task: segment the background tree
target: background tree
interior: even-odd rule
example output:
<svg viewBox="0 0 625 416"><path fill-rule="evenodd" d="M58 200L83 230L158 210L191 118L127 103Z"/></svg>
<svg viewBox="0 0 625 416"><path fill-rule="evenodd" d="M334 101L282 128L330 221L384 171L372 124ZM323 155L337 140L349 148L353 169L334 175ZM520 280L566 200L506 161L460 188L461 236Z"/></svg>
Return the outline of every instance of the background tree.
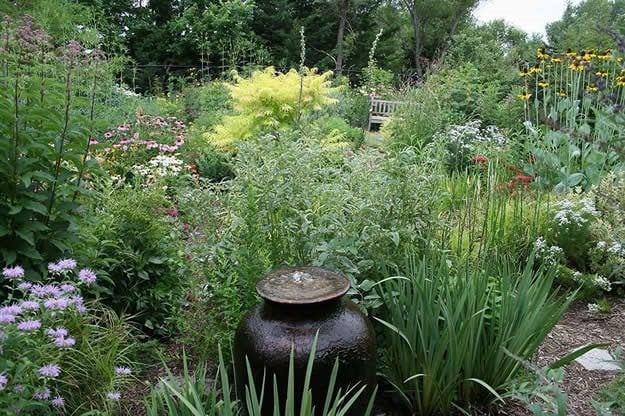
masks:
<svg viewBox="0 0 625 416"><path fill-rule="evenodd" d="M423 59L432 60L446 48L448 43L457 31L460 25L469 19L474 8L478 5L480 0L399 0L398 4L409 13L413 32L413 54L416 73L418 77L422 77L424 70Z"/></svg>
<svg viewBox="0 0 625 416"><path fill-rule="evenodd" d="M546 30L549 43L555 50L560 51L570 48L577 50L581 50L585 48L606 48L613 45L613 40L603 29L610 29L625 32L625 0L586 0L576 5L569 3L561 19L547 25Z"/></svg>

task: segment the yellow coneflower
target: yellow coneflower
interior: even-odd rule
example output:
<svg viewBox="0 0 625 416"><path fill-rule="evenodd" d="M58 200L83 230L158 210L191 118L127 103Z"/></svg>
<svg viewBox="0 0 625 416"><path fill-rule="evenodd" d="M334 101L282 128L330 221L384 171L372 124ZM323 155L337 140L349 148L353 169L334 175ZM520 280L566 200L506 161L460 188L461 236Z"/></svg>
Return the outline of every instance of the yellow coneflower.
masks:
<svg viewBox="0 0 625 416"><path fill-rule="evenodd" d="M603 60L609 60L611 57L612 59L612 52L610 49L606 49L603 53L597 55L597 58Z"/></svg>
<svg viewBox="0 0 625 416"><path fill-rule="evenodd" d="M592 85L587 86L586 90L588 91L586 92L597 92L598 90L597 86L594 84L590 84Z"/></svg>
<svg viewBox="0 0 625 416"><path fill-rule="evenodd" d="M568 95L562 91L560 91L555 94L559 97L565 97Z"/></svg>
<svg viewBox="0 0 625 416"><path fill-rule="evenodd" d="M538 59L544 60L550 58L550 56L546 51L544 47L538 48L537 55Z"/></svg>
<svg viewBox="0 0 625 416"><path fill-rule="evenodd" d="M530 74L537 73L539 73L543 71L539 64L536 64L535 66L530 69Z"/></svg>
<svg viewBox="0 0 625 416"><path fill-rule="evenodd" d="M519 76L522 77L526 77L530 75L530 72L528 72L527 68L523 68L519 73Z"/></svg>
<svg viewBox="0 0 625 416"><path fill-rule="evenodd" d="M589 61L597 56L595 53L594 49L590 49L587 53L586 56L586 60Z"/></svg>
<svg viewBox="0 0 625 416"><path fill-rule="evenodd" d="M543 88L545 88L549 86L549 83L547 82L539 82L538 85L539 86Z"/></svg>
<svg viewBox="0 0 625 416"><path fill-rule="evenodd" d="M517 96L522 100L526 101L527 99L528 101L531 96L531 94L526 91L525 91L521 94Z"/></svg>
<svg viewBox="0 0 625 416"><path fill-rule="evenodd" d="M570 48L568 48L565 54L566 56L571 57L578 55L575 53L577 52L572 51L572 49Z"/></svg>
<svg viewBox="0 0 625 416"><path fill-rule="evenodd" d="M567 67L570 69L574 71L581 71L585 70L585 65L582 64L584 63L579 63L573 62Z"/></svg>
<svg viewBox="0 0 625 416"><path fill-rule="evenodd" d="M555 63L559 63L562 62L562 59L559 57L552 57L551 61Z"/></svg>
<svg viewBox="0 0 625 416"><path fill-rule="evenodd" d="M617 60L619 62L623 62L624 58L622 57L618 57Z"/></svg>
<svg viewBox="0 0 625 416"><path fill-rule="evenodd" d="M620 77L616 77L616 85L619 86L625 86L625 76L618 76Z"/></svg>
<svg viewBox="0 0 625 416"><path fill-rule="evenodd" d="M608 72L606 71L599 71L595 72L595 75L600 77L605 78L608 76Z"/></svg>

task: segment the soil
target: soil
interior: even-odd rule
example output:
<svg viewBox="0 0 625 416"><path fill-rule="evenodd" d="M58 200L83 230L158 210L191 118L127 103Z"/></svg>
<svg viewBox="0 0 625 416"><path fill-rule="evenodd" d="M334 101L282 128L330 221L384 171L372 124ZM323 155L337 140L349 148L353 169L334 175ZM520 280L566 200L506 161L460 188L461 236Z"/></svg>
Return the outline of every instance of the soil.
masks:
<svg viewBox="0 0 625 416"><path fill-rule="evenodd" d="M578 302L573 304L545 340L531 363L538 368L549 365L577 348L593 343L609 343L611 351L620 346L625 350L625 297L609 299L612 306L610 313L605 314L588 312L587 302ZM595 415L591 402L599 399L598 392L618 376L619 372L609 371L591 371L584 369L577 361L565 366L565 375L562 387L568 398L567 416L586 416ZM151 385L155 384L159 378L165 376L165 371L160 364L140 375L132 390L125 393L125 399L122 403L122 413L136 416L146 415L142 401L149 393ZM182 346L178 344L166 345L164 355L168 365L174 374L181 374ZM500 416L531 416L531 412L521 403L508 402L492 414ZM386 395L376 408L375 416L387 416L400 414L392 410L399 402ZM473 412L473 414L485 414L482 412Z"/></svg>

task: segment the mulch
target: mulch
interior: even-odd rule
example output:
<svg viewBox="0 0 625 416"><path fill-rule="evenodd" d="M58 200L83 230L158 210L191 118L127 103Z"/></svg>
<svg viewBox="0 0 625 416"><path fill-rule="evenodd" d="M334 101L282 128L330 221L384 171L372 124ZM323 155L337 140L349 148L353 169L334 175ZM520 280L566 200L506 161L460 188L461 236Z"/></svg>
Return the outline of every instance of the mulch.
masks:
<svg viewBox="0 0 625 416"><path fill-rule="evenodd" d="M611 298L612 309L609 314L593 313L589 312L586 302L578 302L573 304L545 340L533 361L537 367L542 367L550 364L574 350L587 344L600 343L609 343L611 351L619 346L625 349L625 298ZM562 387L568 398L568 405L567 416L588 416L597 414L592 407L592 400L599 400L598 392L618 376L619 372L609 371L591 371L584 369L577 361L565 366L565 375ZM502 414L513 416L524 416L532 414L519 404L514 404Z"/></svg>

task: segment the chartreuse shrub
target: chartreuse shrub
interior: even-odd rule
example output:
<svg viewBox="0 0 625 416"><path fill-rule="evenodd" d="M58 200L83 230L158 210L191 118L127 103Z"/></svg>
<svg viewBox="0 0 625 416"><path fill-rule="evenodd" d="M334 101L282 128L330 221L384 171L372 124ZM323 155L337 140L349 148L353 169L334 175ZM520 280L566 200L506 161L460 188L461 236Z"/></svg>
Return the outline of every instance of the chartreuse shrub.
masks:
<svg viewBox="0 0 625 416"><path fill-rule="evenodd" d="M541 268L534 270L534 262L531 257L525 266L519 267L502 256L490 258L485 262L474 264L463 261L454 262L443 254L429 253L425 256L411 258L406 267L405 277L393 279L379 286L384 305L383 310L378 319L386 328L385 375L398 391L414 413L424 415L448 415L469 405L485 405L497 399L523 365L517 357L526 360L532 357L546 336L566 310L572 298L562 299L552 291L554 272Z"/></svg>
<svg viewBox="0 0 625 416"><path fill-rule="evenodd" d="M182 379L176 377L167 369L169 377L160 379L160 386L153 390L146 404L147 416L175 415L186 416L200 415L215 416L232 416L244 414L251 416L260 416L267 413L270 405L262 400L266 395L264 390L258 390L255 385L248 361L248 380L245 390L247 396L234 399L233 394L233 387L228 377L228 370L220 350L218 368L212 385L208 385L206 366L202 364L193 372L189 371L186 356L183 357L183 372ZM287 384L287 395L281 400L277 400L272 405L272 416L333 416L345 414L364 391L366 386L355 386L347 391L335 388L339 366L338 357L328 380L328 391L311 391L310 386L318 337L314 338L309 357L304 382L301 386L295 384L295 372L293 351L290 356ZM319 395L325 395L324 409L313 408L311 400ZM372 413L377 387L369 400L369 406L361 416L368 416ZM266 374L271 380L273 376L273 397L278 398L278 382L274 375ZM296 391L301 391L301 407L295 407Z"/></svg>
<svg viewBox="0 0 625 416"><path fill-rule="evenodd" d="M75 40L62 47L54 47L54 41L46 32L37 27L32 18L26 16L16 22L5 17L0 33L2 37L0 83L0 204L0 255L6 264L21 264L29 275L46 273L41 266L44 257L53 258L60 256L68 249L67 242L72 238L77 216L78 197L83 189L83 178L94 169L95 162L87 157L91 143L90 136L93 117L86 116L96 99L96 85L103 73L100 69L104 56L100 51L85 48Z"/></svg>
<svg viewBox="0 0 625 416"><path fill-rule="evenodd" d="M11 297L0 304L0 406L4 414L80 414L96 409L113 409L131 378L132 368L136 366L131 357L137 346L132 328L124 318L118 316L97 302L86 303L82 296L97 287L99 278L94 271L88 268L79 269L74 259L62 259L56 262L47 263L48 281L44 284L28 280L22 266L3 267L0 286L11 293Z"/></svg>
<svg viewBox="0 0 625 416"><path fill-rule="evenodd" d="M233 99L233 108L236 114L225 116L221 124L215 127L214 132L204 134L206 139L220 147L231 148L235 142L247 139L262 132L273 131L281 128L294 126L299 114L319 109L336 101L330 97L334 90L330 85L332 73L328 72L319 75L315 69L305 69L303 77L294 68L285 73L277 73L273 67L269 67L262 71L255 71L248 80L237 75L235 84L226 84ZM303 85L300 98L300 81Z"/></svg>
<svg viewBox="0 0 625 416"><path fill-rule="evenodd" d="M81 225L78 245L74 248L76 256L91 265L101 275L99 297L117 313L123 312L131 315L148 330L160 334L166 333L174 312L181 303L183 287L182 278L183 268L178 250L180 242L179 235L172 226L179 212L173 208L160 187L154 186L149 188L105 186L94 201L89 215Z"/></svg>

